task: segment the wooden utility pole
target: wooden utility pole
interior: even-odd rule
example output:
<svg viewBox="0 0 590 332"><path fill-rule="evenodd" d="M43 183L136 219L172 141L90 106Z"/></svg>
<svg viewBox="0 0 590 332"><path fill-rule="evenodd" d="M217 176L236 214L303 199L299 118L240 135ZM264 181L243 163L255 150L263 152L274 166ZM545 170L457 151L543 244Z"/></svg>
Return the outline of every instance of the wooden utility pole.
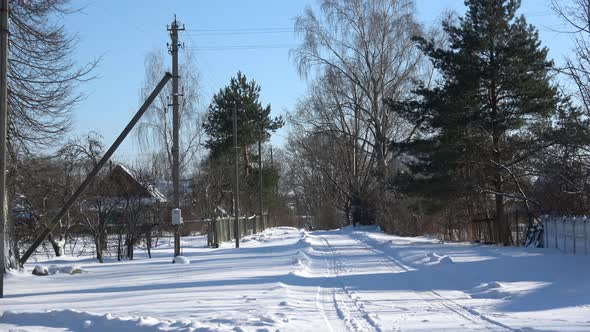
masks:
<svg viewBox="0 0 590 332"><path fill-rule="evenodd" d="M240 229L239 226L239 163L239 151L238 140L237 117L237 106L234 106L233 113L233 136L235 155L235 180L233 193L234 197L234 227L235 247L239 248Z"/></svg>
<svg viewBox="0 0 590 332"><path fill-rule="evenodd" d="M8 0L2 0L0 12L0 82L0 174L0 223L0 299L4 294L4 275L6 268L6 230L8 214L8 202L6 186L6 180L7 162L6 158L8 113L7 108L7 77L8 55L8 36L9 32L8 28L9 10Z"/></svg>
<svg viewBox="0 0 590 332"><path fill-rule="evenodd" d="M259 215L261 219L259 220L262 220L263 216L263 185L262 162L262 149L261 147L263 131L263 127L262 116L259 120L259 127L258 148L258 152L259 158L258 162L259 174ZM256 227L254 227L254 231L256 234Z"/></svg>
<svg viewBox="0 0 590 332"><path fill-rule="evenodd" d="M274 173L274 165L273 150L272 145L270 145L270 168ZM274 199L278 193L278 188L276 183L272 190L272 195Z"/></svg>
<svg viewBox="0 0 590 332"><path fill-rule="evenodd" d="M175 16L174 20L171 25L167 30L170 31L171 43L169 46L169 51L172 57L172 98L173 118L173 122L172 167L173 195L173 208L180 209L180 199L179 180L180 174L179 139L180 113L179 115L179 85L178 62L178 52L180 45L178 38L178 31L184 30L184 25L181 29ZM180 233L179 231L180 225L175 225L174 234L174 255L175 257L180 255Z"/></svg>
<svg viewBox="0 0 590 332"><path fill-rule="evenodd" d="M29 249L23 255L20 260L20 265L22 266L48 235L52 232L69 210L74 203L90 184L131 131L154 100L171 78L171 74L167 72L162 79L154 89L131 120L123 130L112 145L94 167L71 197L66 202L60 211L56 214L48 225L43 231L35 240Z"/></svg>

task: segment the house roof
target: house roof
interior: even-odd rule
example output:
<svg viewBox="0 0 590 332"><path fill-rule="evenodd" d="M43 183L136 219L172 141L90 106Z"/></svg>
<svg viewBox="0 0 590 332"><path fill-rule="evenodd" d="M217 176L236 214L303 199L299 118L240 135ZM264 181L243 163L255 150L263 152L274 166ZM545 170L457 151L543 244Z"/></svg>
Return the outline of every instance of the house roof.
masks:
<svg viewBox="0 0 590 332"><path fill-rule="evenodd" d="M124 179L123 181L127 181L129 186L133 189L137 191L144 199L152 200L156 203L162 203L167 202L165 195L160 192L153 184L141 180L137 173L133 171L122 165L118 164L113 168L110 175L114 177L118 176L119 180Z"/></svg>

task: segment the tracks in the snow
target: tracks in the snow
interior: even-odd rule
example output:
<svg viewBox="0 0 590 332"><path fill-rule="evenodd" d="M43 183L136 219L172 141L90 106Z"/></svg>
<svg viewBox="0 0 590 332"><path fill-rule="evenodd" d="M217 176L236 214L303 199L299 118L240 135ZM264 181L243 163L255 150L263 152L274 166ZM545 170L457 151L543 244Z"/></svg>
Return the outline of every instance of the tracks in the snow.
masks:
<svg viewBox="0 0 590 332"><path fill-rule="evenodd" d="M348 234L333 233L329 235L318 234L313 236L321 241L321 245L313 248L323 252L326 266L326 278L328 282L317 289L316 303L323 316L328 328L333 331L343 329L343 326L337 327L333 326L335 317L329 318L327 313L335 311L340 321L344 323L347 330L354 331L381 331L381 328L353 295L348 291L347 284L349 285L346 274L342 269L345 263L338 252L327 238L334 237L354 241L359 248L371 256L384 267L394 273L402 273L414 270L394 257ZM464 306L434 290L415 283L420 281L409 280L408 291L414 293L418 299L422 300L426 307L431 307L436 313L441 313L457 322L457 326L461 326L466 329L478 331L513 331L515 330L482 314L470 308ZM330 302L330 308L324 307ZM354 268L349 261L348 266ZM391 325L387 328L396 328ZM422 291L417 289L427 289Z"/></svg>
<svg viewBox="0 0 590 332"><path fill-rule="evenodd" d="M326 260L326 278L332 282L319 288L316 297L316 302L329 329L333 331L335 330L326 314L326 309L322 307L326 303L332 303L339 319L343 322L349 331L371 331L382 332L370 315L360 307L347 289L346 284L346 276L341 273L342 262L334 248L326 238L318 236L321 241Z"/></svg>
<svg viewBox="0 0 590 332"><path fill-rule="evenodd" d="M470 331L477 325L477 330L494 331L515 331L508 326L494 320L472 309L466 307L449 298L445 297L438 292L432 289L428 289L428 291L422 292L411 290L422 299L429 304L437 307L442 312L447 312L455 316L457 319L466 321L471 326ZM347 237L355 241L363 248L375 254L375 257L386 267L390 270L395 273L406 272L413 270L395 258L376 248L375 248L360 240L351 236Z"/></svg>

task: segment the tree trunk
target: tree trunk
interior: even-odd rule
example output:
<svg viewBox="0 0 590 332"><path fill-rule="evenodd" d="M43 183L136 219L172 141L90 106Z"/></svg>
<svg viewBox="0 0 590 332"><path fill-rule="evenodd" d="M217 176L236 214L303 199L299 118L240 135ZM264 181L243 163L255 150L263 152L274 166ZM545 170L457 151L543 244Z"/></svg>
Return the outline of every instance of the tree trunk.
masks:
<svg viewBox="0 0 590 332"><path fill-rule="evenodd" d="M121 248L122 250L122 232L123 231L119 230L117 248L117 260L120 261L121 261L122 255Z"/></svg>
<svg viewBox="0 0 590 332"><path fill-rule="evenodd" d="M249 175L249 161L248 150L246 146L243 146L242 151L243 149L244 165L245 177L248 177Z"/></svg>
<svg viewBox="0 0 590 332"><path fill-rule="evenodd" d="M151 253L152 238L151 233L151 229L148 228L148 230L146 233L146 244L148 255L148 256L150 259L152 258Z"/></svg>
<svg viewBox="0 0 590 332"><path fill-rule="evenodd" d="M104 263L104 251L106 250L107 246L107 236L106 229L101 229L104 227L99 227L95 241L97 257L99 263Z"/></svg>
<svg viewBox="0 0 590 332"><path fill-rule="evenodd" d="M95 243L96 257L99 262L99 263L103 263L103 254L100 237L101 237L100 233L97 233L95 237Z"/></svg>
<svg viewBox="0 0 590 332"><path fill-rule="evenodd" d="M53 250L56 257L60 257L64 255L65 251L65 241L61 241L64 239L60 238L60 241L57 241L54 237L52 233L50 233L47 238L51 245Z"/></svg>
<svg viewBox="0 0 590 332"><path fill-rule="evenodd" d="M134 237L129 235L127 237L127 257L129 260L133 260L134 258Z"/></svg>
<svg viewBox="0 0 590 332"><path fill-rule="evenodd" d="M496 242L500 244L500 243L505 245L509 243L510 239L509 228L507 224L507 219L505 214L505 210L504 197L499 194L495 194L496 212Z"/></svg>

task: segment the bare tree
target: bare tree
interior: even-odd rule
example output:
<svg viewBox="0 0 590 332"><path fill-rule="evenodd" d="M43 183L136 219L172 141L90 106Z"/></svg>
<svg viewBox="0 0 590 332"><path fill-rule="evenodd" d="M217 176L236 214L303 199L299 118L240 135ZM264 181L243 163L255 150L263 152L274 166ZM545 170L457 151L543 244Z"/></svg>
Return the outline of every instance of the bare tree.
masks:
<svg viewBox="0 0 590 332"><path fill-rule="evenodd" d="M232 172L232 156L226 154L216 158L207 158L200 166L197 173L193 177L193 191L191 200L192 206L196 213L204 218L212 218L223 215L225 211L232 212L232 178L226 175Z"/></svg>
<svg viewBox="0 0 590 332"><path fill-rule="evenodd" d="M19 228L25 226L34 227L28 230L29 236L40 233L41 229L48 227L48 223L74 191L77 184L81 181L78 160L71 155L65 155L60 153L56 156L50 156L30 157L18 160L19 176L15 179L16 195L14 207L16 213L13 217L18 223ZM58 224L56 228L48 235L47 240L53 248L55 256L59 257L65 254L65 247L70 235L70 230L75 220L69 212ZM31 240L27 234L23 234L27 240ZM26 211L26 216L22 214Z"/></svg>
<svg viewBox="0 0 590 332"><path fill-rule="evenodd" d="M126 235L125 242L127 250L126 251L127 259L134 260L134 249L140 240L142 235L146 234L146 246L151 259L151 235L152 229L155 225L154 221L152 217L158 213L159 204L162 203L159 193L155 193L157 190L154 186L155 179L149 169L139 166L129 171L129 174L133 176L137 186L134 188L123 187L120 195L123 199L123 204L122 213L125 220L125 229Z"/></svg>
<svg viewBox="0 0 590 332"><path fill-rule="evenodd" d="M291 51L300 73L306 77L313 68L317 69L320 77L337 80L344 83L337 107L349 109L342 115L353 119L345 121L351 124L359 121L365 124L366 137L354 128L347 129L343 134L352 135L353 141L361 141L375 157L378 170L382 175L386 175L391 152L390 143L403 138L407 134L405 125L396 114L389 111L383 100L387 98L403 100L414 87L422 60L413 38L421 33L421 28L415 17L413 0L322 0L321 5L321 13L316 14L309 6L302 16L296 18L295 28L303 37L303 45Z"/></svg>
<svg viewBox="0 0 590 332"><path fill-rule="evenodd" d="M567 75L573 82L577 89L577 95L587 113L590 114L590 1L586 0L573 0L565 4L561 1L555 0L551 1L552 8L558 16L562 18L569 27L568 31L573 37L573 55L566 58L564 67L558 69L563 73Z"/></svg>
<svg viewBox="0 0 590 332"><path fill-rule="evenodd" d="M95 243L96 258L103 264L108 241L108 230L107 228L109 220L115 210L121 203L121 198L113 195L116 191L116 185L106 179L109 171L108 168L102 170L93 181L82 197L78 206L79 212L92 235ZM102 137L96 133L90 133L85 139L79 140L72 140L65 148L70 154L78 157L81 162L83 171L87 175L99 161L104 151L104 146L101 141Z"/></svg>
<svg viewBox="0 0 590 332"><path fill-rule="evenodd" d="M312 83L308 94L298 106L296 114L289 120L297 132L305 132L311 136L323 136L339 143L329 148L340 149L338 154L319 154L309 151L310 155L315 155L316 166L332 164L326 171L336 167L339 175L338 185L346 202L341 204L347 218L353 222L371 223L374 219L372 215L375 209L373 197L382 197L386 189L386 183L395 170L394 143L405 140L415 132L415 125L407 122L387 105L386 100L403 101L408 97L419 80L424 78L425 69L430 69L415 45L414 37L423 34L422 28L416 21L413 0L322 0L319 15L308 7L303 15L298 17L295 25L296 29L303 37L303 45L291 51L301 75L308 76L315 69L315 79Z"/></svg>
<svg viewBox="0 0 590 332"><path fill-rule="evenodd" d="M15 194L15 182L10 179L18 176L18 169L15 164L19 154L23 154L40 147L60 141L71 126L71 111L84 96L79 89L82 83L93 78L92 72L99 60L93 60L84 65L77 65L74 56L78 38L67 31L60 18L75 11L69 5L70 0L31 0L29 1L11 1L9 47L8 80L8 119L9 177L10 193ZM15 264L18 253L18 245L16 240L12 238L16 230L14 223L9 223L6 228L12 230L7 242L12 242L10 257L6 259L13 268Z"/></svg>
<svg viewBox="0 0 590 332"><path fill-rule="evenodd" d="M179 68L181 88L180 123L181 124L180 159L181 173L197 159L202 147L203 132L201 123L204 115L199 109L201 97L199 75L188 50ZM162 91L148 110L139 124L136 132L138 141L143 151L154 152L158 155L165 157L167 163L165 169L171 169L172 161L172 114L170 105L171 101L171 86L167 85ZM146 98L152 88L161 78L165 71L169 71L164 54L158 51L154 51L145 56L145 75L144 87L140 93L142 100ZM161 173L169 176L165 171Z"/></svg>
<svg viewBox="0 0 590 332"><path fill-rule="evenodd" d="M289 195L295 200L299 214L314 217L313 227L333 228L345 225L351 211L351 192L349 188L350 173L347 168L341 165L350 163L349 154L346 153L348 149L348 143L346 139L335 139L331 136L320 133L313 134L303 133L303 135L292 134L289 140L287 155L288 159L284 185L288 188Z"/></svg>
<svg viewBox="0 0 590 332"><path fill-rule="evenodd" d="M22 148L52 143L62 138L71 125L71 111L84 96L79 91L79 84L92 78L91 73L97 63L97 59L83 66L77 66L73 56L77 41L77 37L68 33L64 25L56 17L64 16L73 12L67 0L33 0L29 1L12 1L10 17L11 23L8 73L9 131L10 143L13 147L17 144Z"/></svg>

